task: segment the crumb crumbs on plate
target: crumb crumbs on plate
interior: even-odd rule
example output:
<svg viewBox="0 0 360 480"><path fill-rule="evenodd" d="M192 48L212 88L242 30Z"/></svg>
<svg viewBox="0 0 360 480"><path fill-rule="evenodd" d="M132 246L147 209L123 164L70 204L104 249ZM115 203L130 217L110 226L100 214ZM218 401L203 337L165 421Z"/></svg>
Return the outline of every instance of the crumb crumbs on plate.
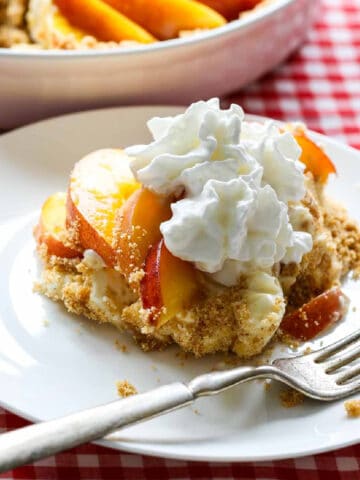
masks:
<svg viewBox="0 0 360 480"><path fill-rule="evenodd" d="M281 342L285 345L292 350L297 350L299 347L301 343L302 342L298 341L293 337L283 332L278 332L278 337Z"/></svg>
<svg viewBox="0 0 360 480"><path fill-rule="evenodd" d="M126 380L121 380L123 381L117 381L116 384L117 392L120 397L124 398L138 393L136 387Z"/></svg>
<svg viewBox="0 0 360 480"><path fill-rule="evenodd" d="M151 368L153 371L157 371L158 369L156 365L152 364L151 367Z"/></svg>
<svg viewBox="0 0 360 480"><path fill-rule="evenodd" d="M43 319L42 322L43 326L48 327L50 325L50 321L47 319Z"/></svg>
<svg viewBox="0 0 360 480"><path fill-rule="evenodd" d="M117 338L114 343L115 343L115 345L116 349L117 349L123 352L123 353L127 353L128 352L128 348L126 344L121 343Z"/></svg>
<svg viewBox="0 0 360 480"><path fill-rule="evenodd" d="M353 399L355 400L351 400L344 402L344 404L347 414L348 417L353 418L360 418L360 399Z"/></svg>
<svg viewBox="0 0 360 480"><path fill-rule="evenodd" d="M263 384L265 391L268 392L270 390L272 383L270 380L265 380Z"/></svg>
<svg viewBox="0 0 360 480"><path fill-rule="evenodd" d="M284 408L292 408L301 405L304 401L304 395L301 393L293 389L289 388L285 389L287 390L283 390L280 394L280 399L281 403Z"/></svg>
<svg viewBox="0 0 360 480"><path fill-rule="evenodd" d="M175 357L181 360L182 361L188 360L189 356L190 355L186 352L182 351L178 351L177 353L176 351Z"/></svg>

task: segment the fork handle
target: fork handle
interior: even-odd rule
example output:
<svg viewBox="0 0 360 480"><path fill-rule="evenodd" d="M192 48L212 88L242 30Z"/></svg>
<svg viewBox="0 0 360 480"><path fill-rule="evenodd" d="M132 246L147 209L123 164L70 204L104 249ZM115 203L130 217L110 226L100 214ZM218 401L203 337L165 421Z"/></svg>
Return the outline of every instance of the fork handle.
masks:
<svg viewBox="0 0 360 480"><path fill-rule="evenodd" d="M163 386L153 390L65 416L57 419L36 424L0 435L0 472L3 472L93 440L99 439L114 431L191 404L197 397L215 394L232 386L254 378L272 376L277 369L273 367L240 367L231 370L207 374L194 378L188 385L178 382Z"/></svg>

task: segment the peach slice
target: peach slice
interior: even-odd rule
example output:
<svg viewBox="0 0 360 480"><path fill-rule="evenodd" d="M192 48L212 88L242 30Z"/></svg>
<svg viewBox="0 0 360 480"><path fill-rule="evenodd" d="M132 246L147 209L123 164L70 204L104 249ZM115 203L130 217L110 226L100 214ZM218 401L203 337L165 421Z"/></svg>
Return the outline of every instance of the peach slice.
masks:
<svg viewBox="0 0 360 480"><path fill-rule="evenodd" d="M117 251L117 261L121 272L128 278L132 272L136 271L143 266L146 257L150 247L156 244L161 239L160 224L171 217L170 200L167 198L156 194L145 188L141 188L133 193L124 204L120 210L116 222L114 240L114 244Z"/></svg>
<svg viewBox="0 0 360 480"><path fill-rule="evenodd" d="M262 0L197 0L200 2L215 10L223 16L229 21L238 18L240 13L246 10L250 10L256 6Z"/></svg>
<svg viewBox="0 0 360 480"><path fill-rule="evenodd" d="M149 313L149 322L158 327L162 325L172 317L186 308L198 293L199 287L196 277L196 271L194 266L190 263L182 260L172 255L165 246L163 238L157 244L152 247L147 256L145 263L145 275L141 281L140 288L140 294L143 306Z"/></svg>
<svg viewBox="0 0 360 480"><path fill-rule="evenodd" d="M220 14L206 6L196 1L190 0L153 0L149 2L146 0L103 0L109 5L144 28L160 40L164 40L177 37L181 31L200 29L209 29L218 27L223 25L227 22Z"/></svg>
<svg viewBox="0 0 360 480"><path fill-rule="evenodd" d="M281 330L297 339L304 341L310 340L333 323L340 320L346 313L349 303L348 299L342 291L338 288L333 288L314 298L300 308L291 313L287 314L283 319L281 325Z"/></svg>
<svg viewBox="0 0 360 480"><path fill-rule="evenodd" d="M66 193L62 192L58 192L50 196L44 203L42 208L39 222L34 231L34 235L38 245L45 244L50 255L66 258L74 258L79 257L82 255L80 251L73 247L69 246L66 240L66 227L65 223L66 217Z"/></svg>
<svg viewBox="0 0 360 480"><path fill-rule="evenodd" d="M64 36L73 35L78 40L83 39L88 33L74 26L68 21L66 17L61 14L60 11L55 11L52 18L53 22L53 27L55 32L59 32L59 34Z"/></svg>
<svg viewBox="0 0 360 480"><path fill-rule="evenodd" d="M330 159L322 149L302 132L295 131L294 136L295 139L302 150L302 153L299 160L304 163L306 167L305 171L310 171L313 175L315 179L325 184L330 173L336 173L336 168Z"/></svg>
<svg viewBox="0 0 360 480"><path fill-rule="evenodd" d="M113 266L116 260L113 245L113 232L116 216L119 209L127 199L140 186L134 178L129 166L129 158L121 149L102 149L89 154L76 164L71 174L67 200L67 225L76 229L80 243L84 249L92 249L98 253L109 266Z"/></svg>
<svg viewBox="0 0 360 480"><path fill-rule="evenodd" d="M122 14L101 0L54 0L54 4L58 7L60 11L72 25L87 32L100 40L119 42L125 40L131 40L143 43L150 43L157 40L151 34Z"/></svg>

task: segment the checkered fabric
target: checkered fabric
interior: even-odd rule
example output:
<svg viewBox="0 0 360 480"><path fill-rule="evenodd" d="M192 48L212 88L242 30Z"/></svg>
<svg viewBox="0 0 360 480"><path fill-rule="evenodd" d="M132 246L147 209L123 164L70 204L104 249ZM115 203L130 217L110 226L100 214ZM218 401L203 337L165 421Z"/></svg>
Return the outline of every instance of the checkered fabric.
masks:
<svg viewBox="0 0 360 480"><path fill-rule="evenodd" d="M223 103L233 102L241 104L247 112L287 120L297 119L305 122L309 127L360 148L360 0L323 0L322 12L305 45L284 64L273 72L247 88L226 98ZM92 445L86 445L1 475L0 478L29 480L74 479L154 479L190 479L293 480L360 480L360 444L330 453L283 461L247 463L200 463L168 460L123 453ZM0 409L0 430L5 431L27 425L24 420Z"/></svg>

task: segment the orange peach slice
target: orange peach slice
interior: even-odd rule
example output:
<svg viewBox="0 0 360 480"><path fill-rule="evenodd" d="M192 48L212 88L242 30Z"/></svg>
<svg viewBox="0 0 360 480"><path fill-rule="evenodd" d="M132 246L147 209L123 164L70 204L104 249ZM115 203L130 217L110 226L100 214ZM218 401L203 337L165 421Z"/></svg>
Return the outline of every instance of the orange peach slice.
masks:
<svg viewBox="0 0 360 480"><path fill-rule="evenodd" d="M149 2L146 0L103 0L109 5L144 28L157 38L163 40L173 38L178 36L180 31L186 30L205 29L212 29L223 25L227 22L220 14L206 6L194 0L153 0Z"/></svg>
<svg viewBox="0 0 360 480"><path fill-rule="evenodd" d="M81 244L84 249L92 249L98 253L109 266L113 266L115 262L115 251L113 247L113 232L116 216L119 209L127 199L139 186L133 176L129 166L129 158L122 150L110 149L102 149L94 152L85 157L76 164L71 174L67 200L67 225L76 229Z"/></svg>
<svg viewBox="0 0 360 480"><path fill-rule="evenodd" d="M75 248L68 245L66 238L66 227L65 223L66 217L66 193L60 192L50 196L43 205L39 222L34 231L34 235L38 245L44 244L46 245L48 254L66 258L74 258L79 257L82 255L80 251Z"/></svg>
<svg viewBox="0 0 360 480"><path fill-rule="evenodd" d="M195 267L190 263L173 256L167 249L162 238L158 243L151 248L145 262L145 275L141 281L140 288L140 293L143 306L149 313L149 322L158 327L185 309L191 302L199 291L199 287L196 277Z"/></svg>
<svg viewBox="0 0 360 480"><path fill-rule="evenodd" d="M70 23L94 36L99 40L119 42L125 40L131 40L143 43L150 43L156 40L153 36L131 20L100 0L54 0L55 4Z"/></svg>
<svg viewBox="0 0 360 480"><path fill-rule="evenodd" d="M114 242L117 252L117 262L121 272L128 278L130 274L142 267L150 247L156 244L161 239L160 224L171 217L170 200L167 198L156 194L145 188L141 188L133 193L124 204L119 213L116 223L116 232L114 238Z"/></svg>
<svg viewBox="0 0 360 480"><path fill-rule="evenodd" d="M349 301L343 292L338 288L333 288L312 299L300 308L291 313L286 315L282 321L281 328L284 332L299 340L306 341L311 339L335 322L339 321L346 313L348 307Z"/></svg>
<svg viewBox="0 0 360 480"><path fill-rule="evenodd" d="M313 175L315 179L325 184L330 173L336 173L336 168L330 159L322 149L303 133L295 132L294 137L298 144L302 150L300 161L304 163L306 167L305 171L310 171Z"/></svg>
<svg viewBox="0 0 360 480"><path fill-rule="evenodd" d="M200 2L215 10L223 16L229 21L238 18L240 13L246 10L250 10L256 6L262 0L197 0Z"/></svg>

